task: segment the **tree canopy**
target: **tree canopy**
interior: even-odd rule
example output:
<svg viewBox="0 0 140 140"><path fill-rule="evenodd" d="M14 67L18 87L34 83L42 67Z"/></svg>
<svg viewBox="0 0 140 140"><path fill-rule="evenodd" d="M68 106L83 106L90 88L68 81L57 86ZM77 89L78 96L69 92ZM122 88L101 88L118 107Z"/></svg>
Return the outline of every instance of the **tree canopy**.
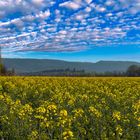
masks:
<svg viewBox="0 0 140 140"><path fill-rule="evenodd" d="M140 66L135 65L131 65L128 69L126 73L128 76L140 76Z"/></svg>

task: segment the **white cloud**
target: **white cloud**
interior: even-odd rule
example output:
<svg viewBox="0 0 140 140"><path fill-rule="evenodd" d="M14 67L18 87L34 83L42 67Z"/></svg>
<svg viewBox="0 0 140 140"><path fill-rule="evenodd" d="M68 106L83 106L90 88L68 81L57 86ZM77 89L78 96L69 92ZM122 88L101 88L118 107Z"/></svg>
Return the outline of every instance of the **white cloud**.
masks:
<svg viewBox="0 0 140 140"><path fill-rule="evenodd" d="M106 10L106 8L105 7L97 6L94 8L99 12L105 12Z"/></svg>
<svg viewBox="0 0 140 140"><path fill-rule="evenodd" d="M67 31L63 30L62 29L59 33L64 35L67 34Z"/></svg>
<svg viewBox="0 0 140 140"><path fill-rule="evenodd" d="M40 18L44 19L49 17L50 15L50 11L48 10L44 12L41 11L41 12L34 17L39 18Z"/></svg>
<svg viewBox="0 0 140 140"><path fill-rule="evenodd" d="M56 27L51 27L46 30L49 32L55 32L56 31Z"/></svg>
<svg viewBox="0 0 140 140"><path fill-rule="evenodd" d="M86 7L85 10L87 12L91 12L92 8L91 10L91 7Z"/></svg>
<svg viewBox="0 0 140 140"><path fill-rule="evenodd" d="M48 10L44 12L42 12L42 11L37 14L33 16L34 15L29 15L19 18L12 19L11 21L4 22L0 22L0 27L3 26L8 26L12 24L14 24L19 27L20 27L24 25L24 21L27 22L28 21L29 22L33 22L33 20L38 19L43 19L43 20L47 19L50 15L50 11Z"/></svg>
<svg viewBox="0 0 140 140"><path fill-rule="evenodd" d="M85 0L87 4L90 4L92 1L93 0Z"/></svg>
<svg viewBox="0 0 140 140"><path fill-rule="evenodd" d="M32 3L38 5L39 5L43 4L44 0L32 0Z"/></svg>
<svg viewBox="0 0 140 140"><path fill-rule="evenodd" d="M30 22L34 20L35 18L36 17L32 15L28 15L24 17L23 16L23 20Z"/></svg>
<svg viewBox="0 0 140 140"><path fill-rule="evenodd" d="M76 18L76 20L80 20L80 21L85 17L82 15L77 15Z"/></svg>
<svg viewBox="0 0 140 140"><path fill-rule="evenodd" d="M113 15L112 13L109 13L105 15L108 17L109 17Z"/></svg>
<svg viewBox="0 0 140 140"><path fill-rule="evenodd" d="M23 22L21 19L13 19L11 22L11 24L14 24L19 27L23 26L24 23Z"/></svg>
<svg viewBox="0 0 140 140"><path fill-rule="evenodd" d="M75 10L79 9L81 7L80 3L77 3L72 1L69 1L59 4L60 7L64 7Z"/></svg>
<svg viewBox="0 0 140 140"><path fill-rule="evenodd" d="M104 3L106 4L104 5L111 6L114 4L114 0L108 0Z"/></svg>

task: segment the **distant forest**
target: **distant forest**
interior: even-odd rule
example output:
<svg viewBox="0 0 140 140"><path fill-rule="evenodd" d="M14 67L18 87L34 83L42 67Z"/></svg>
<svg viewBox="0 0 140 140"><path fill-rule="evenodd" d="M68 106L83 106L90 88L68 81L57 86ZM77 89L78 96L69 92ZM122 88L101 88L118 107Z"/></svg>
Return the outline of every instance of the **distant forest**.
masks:
<svg viewBox="0 0 140 140"><path fill-rule="evenodd" d="M106 77L111 76L119 77L123 76L136 77L140 76L140 66L135 65L131 65L127 70L126 72L116 72L118 71L110 72L99 73L95 72L85 72L85 70L81 70L71 69L67 68L69 69L56 69L43 71L37 72L30 72L19 74L22 76L77 76L82 77L86 76L89 77L93 77L98 76L96 77L104 76L108 76Z"/></svg>
<svg viewBox="0 0 140 140"><path fill-rule="evenodd" d="M16 75L21 76L69 76L73 77L71 76L86 77L84 76L89 77L99 77L103 76L110 77L108 76L119 77L127 76L132 77L136 77L140 76L140 66L134 65L129 66L127 70L125 71L127 72L117 72L119 71L109 72L108 71L106 72L101 73L97 72L85 72L85 70L76 70L75 68L73 69L68 69L70 68L64 69L55 69L43 71L35 72L28 72L17 74L16 74L14 69L8 70L6 68L4 65L4 64L1 63L0 66L0 75L5 76L7 75L8 76Z"/></svg>
<svg viewBox="0 0 140 140"><path fill-rule="evenodd" d="M0 63L0 76L11 76L15 75L15 70L14 69L8 70L6 68L4 65L5 64Z"/></svg>

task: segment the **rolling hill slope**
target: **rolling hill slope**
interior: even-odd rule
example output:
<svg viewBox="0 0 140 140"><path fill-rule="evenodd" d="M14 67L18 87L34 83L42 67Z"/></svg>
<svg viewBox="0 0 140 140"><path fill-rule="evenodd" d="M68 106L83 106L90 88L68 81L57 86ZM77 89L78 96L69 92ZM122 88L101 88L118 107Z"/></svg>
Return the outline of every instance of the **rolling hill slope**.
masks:
<svg viewBox="0 0 140 140"><path fill-rule="evenodd" d="M82 62L70 62L59 60L40 59L12 59L4 58L3 61L6 67L7 68L9 69L14 68L17 73L34 72L44 71L46 70L63 69L68 69L66 68L80 70L85 70L85 72L103 72L110 71L108 72L119 71L126 71L129 66L132 65L140 65L140 63L136 62L122 61L100 61L96 63Z"/></svg>

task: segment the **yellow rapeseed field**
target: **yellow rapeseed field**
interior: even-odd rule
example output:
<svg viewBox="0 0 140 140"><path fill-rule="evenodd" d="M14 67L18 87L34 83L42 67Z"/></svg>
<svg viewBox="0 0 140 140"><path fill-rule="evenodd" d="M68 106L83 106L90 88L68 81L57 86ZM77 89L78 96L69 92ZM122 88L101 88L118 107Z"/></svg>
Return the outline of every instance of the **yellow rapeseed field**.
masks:
<svg viewBox="0 0 140 140"><path fill-rule="evenodd" d="M31 77L0 77L0 139L9 140L138 140L140 137L140 78L73 78Z"/></svg>

